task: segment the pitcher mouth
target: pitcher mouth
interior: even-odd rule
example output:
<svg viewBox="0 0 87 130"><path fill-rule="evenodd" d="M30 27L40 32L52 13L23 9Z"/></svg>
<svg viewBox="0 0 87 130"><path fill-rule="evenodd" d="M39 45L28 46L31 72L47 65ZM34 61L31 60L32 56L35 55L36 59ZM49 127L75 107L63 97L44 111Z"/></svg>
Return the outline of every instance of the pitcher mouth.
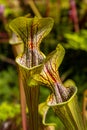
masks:
<svg viewBox="0 0 87 130"><path fill-rule="evenodd" d="M24 56L22 54L16 57L16 63L21 67L27 70L32 70L38 68L42 66L42 64L39 64L30 68L27 67L25 63L26 62L22 60L25 59L21 56Z"/></svg>
<svg viewBox="0 0 87 130"><path fill-rule="evenodd" d="M72 87L73 89L73 91L69 99L66 101L60 103L56 103L56 100L54 94L50 95L47 100L47 105L51 107L56 106L62 106L69 103L76 95L77 91L77 87Z"/></svg>

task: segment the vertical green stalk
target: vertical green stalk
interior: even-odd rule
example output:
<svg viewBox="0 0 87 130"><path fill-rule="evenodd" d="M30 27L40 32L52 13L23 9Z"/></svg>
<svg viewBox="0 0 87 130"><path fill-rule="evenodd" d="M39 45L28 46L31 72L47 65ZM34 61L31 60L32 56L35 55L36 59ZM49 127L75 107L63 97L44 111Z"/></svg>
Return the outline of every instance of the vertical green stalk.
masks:
<svg viewBox="0 0 87 130"><path fill-rule="evenodd" d="M19 75L19 83L20 95L21 109L22 120L23 130L27 130L27 124L26 119L27 121L26 114L26 103L24 90L23 86L23 82L22 81L20 71L18 77Z"/></svg>
<svg viewBox="0 0 87 130"><path fill-rule="evenodd" d="M23 83L21 77L21 75L18 68L18 75L19 83L20 97L21 113L22 118L22 122L23 130L27 130L26 114L26 103L24 89L23 87ZM15 57L16 57L20 54L23 53L24 47L24 45L21 40L20 42L18 38L13 32L12 37L9 42L10 42L11 46L12 44L12 49Z"/></svg>
<svg viewBox="0 0 87 130"><path fill-rule="evenodd" d="M83 96L83 110L82 115L83 113L83 119L85 127L86 130L87 130L87 89L86 89Z"/></svg>
<svg viewBox="0 0 87 130"><path fill-rule="evenodd" d="M36 85L35 87L31 88L33 87L28 88L31 90L29 90L30 92L30 96L29 94L28 100L32 101L31 102L31 106L29 105L30 106L29 109L30 110L29 115L29 122L30 124L29 129L32 130L36 130L34 129L38 130L38 104L39 104L38 100L39 96L38 98L39 94L39 86L38 89Z"/></svg>
<svg viewBox="0 0 87 130"><path fill-rule="evenodd" d="M38 109L39 99L38 101L39 97L39 86L36 84L35 84L31 86L30 84L31 78L32 80L32 75L34 75L34 73L38 73L41 71L37 68L39 67L27 68L23 66L19 64L21 63L18 63L19 61L19 58L17 58L16 61L18 64L19 66L20 72L22 75L22 79L25 92L26 98L26 100L28 108L29 112L28 110L29 118L29 129L32 130L38 130L38 123L39 125L38 118Z"/></svg>
<svg viewBox="0 0 87 130"><path fill-rule="evenodd" d="M42 17L40 13L37 8L36 9L35 2L32 0L31 0L27 2L29 4L35 15L35 16L40 17Z"/></svg>

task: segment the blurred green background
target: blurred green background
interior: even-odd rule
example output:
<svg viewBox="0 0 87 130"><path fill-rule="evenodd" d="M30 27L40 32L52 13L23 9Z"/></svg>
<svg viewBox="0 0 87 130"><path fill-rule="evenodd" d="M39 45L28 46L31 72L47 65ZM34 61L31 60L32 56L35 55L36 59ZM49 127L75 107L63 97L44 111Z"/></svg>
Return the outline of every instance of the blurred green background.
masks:
<svg viewBox="0 0 87 130"><path fill-rule="evenodd" d="M60 75L63 82L64 82L68 79L72 79L75 83L78 88L78 100L82 111L83 100L83 96L84 92L87 88L87 0L30 0L0 0L0 116L0 123L3 128L2 123L2 122L14 117L20 114L20 103L18 82L17 67L16 69L15 59L13 54L12 47L9 43L9 41L11 37L11 32L9 29L8 25L11 20L19 16L24 16L28 14L32 17L40 15L43 17L52 17L54 20L54 24L53 28L51 32L43 41L41 45L41 49L45 54L46 55L48 54L55 49L58 43L61 43L65 49L66 53L63 61L59 69ZM41 102L45 101L50 92L49 91L49 90L43 87L41 87L40 94L40 102ZM59 124L59 129L62 130L62 126L60 121L57 118L58 126ZM49 121L54 121L56 117L52 116L50 118L49 116ZM19 129L20 127L20 123L19 123L15 129ZM10 129L13 130L14 126ZM9 111L9 115L7 114ZM8 107L10 106L11 108ZM49 113L48 116L50 115Z"/></svg>

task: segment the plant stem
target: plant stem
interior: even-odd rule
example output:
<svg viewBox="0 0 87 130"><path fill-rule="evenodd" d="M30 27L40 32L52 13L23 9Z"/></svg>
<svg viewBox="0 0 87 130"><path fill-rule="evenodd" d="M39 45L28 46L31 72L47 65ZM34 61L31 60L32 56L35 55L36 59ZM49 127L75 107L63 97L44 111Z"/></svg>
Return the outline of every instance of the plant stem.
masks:
<svg viewBox="0 0 87 130"><path fill-rule="evenodd" d="M35 15L40 18L42 17L40 13L36 7L34 1L33 0L29 0L29 2L28 2Z"/></svg>
<svg viewBox="0 0 87 130"><path fill-rule="evenodd" d="M38 123L39 125L38 118L38 110L39 96L39 86L35 85L34 86L30 85L32 86L29 85L30 81L31 79L32 81L32 77L30 76L34 75L37 69L35 67L35 70L33 70L29 68L26 69L26 67L20 65L20 64L17 60L16 58L16 60L19 66L20 72L22 75L23 86L24 88L26 99L27 107L28 107L29 121L28 119L29 124L28 127L29 125L29 130L38 130L38 126L39 128Z"/></svg>
<svg viewBox="0 0 87 130"><path fill-rule="evenodd" d="M13 65L16 66L16 65L15 61L10 58L6 57L5 56L0 54L0 60L2 60L2 61Z"/></svg>
<svg viewBox="0 0 87 130"><path fill-rule="evenodd" d="M86 130L87 128L87 90L85 90L83 98L83 120Z"/></svg>
<svg viewBox="0 0 87 130"><path fill-rule="evenodd" d="M20 92L20 96L21 108L22 120L23 130L27 130L26 117L26 103L25 96L24 92L23 85L21 77L21 74L19 72L19 84Z"/></svg>
<svg viewBox="0 0 87 130"><path fill-rule="evenodd" d="M29 108L29 129L32 130L38 130L38 98L39 92L37 87L35 87L31 88L33 87L29 88L30 93L28 97L28 100L31 101L29 105L28 104Z"/></svg>
<svg viewBox="0 0 87 130"><path fill-rule="evenodd" d="M49 16L50 9L49 4L50 1L48 0L46 0L46 16Z"/></svg>
<svg viewBox="0 0 87 130"><path fill-rule="evenodd" d="M77 13L76 5L75 0L70 0L71 13L71 17L74 24L74 26L75 32L79 32L79 26Z"/></svg>
<svg viewBox="0 0 87 130"><path fill-rule="evenodd" d="M26 116L26 103L24 91L23 87L23 83L21 77L22 76L19 70L18 71L19 84L20 94L20 98L21 110L22 120L22 124L23 130L27 130ZM23 45L21 44L15 44L17 45L12 45L12 49L15 57L22 53L23 49Z"/></svg>

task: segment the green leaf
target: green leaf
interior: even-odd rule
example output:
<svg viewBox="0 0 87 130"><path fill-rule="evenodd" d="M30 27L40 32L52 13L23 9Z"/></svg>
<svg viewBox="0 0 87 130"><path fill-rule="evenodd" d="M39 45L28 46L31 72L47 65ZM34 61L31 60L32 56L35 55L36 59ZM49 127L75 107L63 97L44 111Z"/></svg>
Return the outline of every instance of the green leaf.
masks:
<svg viewBox="0 0 87 130"><path fill-rule="evenodd" d="M8 118L12 118L16 116L16 115L20 113L20 105L18 104L10 104L6 102L2 102L4 103L0 104L0 121L4 121L8 119Z"/></svg>
<svg viewBox="0 0 87 130"><path fill-rule="evenodd" d="M67 43L63 45L68 49L70 48L73 49L77 50L80 49L86 51L87 51L87 45L86 40L87 42L87 38L86 34L87 36L87 31L83 30L79 33L77 33L67 34L69 33L65 34L65 38L67 39Z"/></svg>
<svg viewBox="0 0 87 130"><path fill-rule="evenodd" d="M32 24L33 19L31 18L27 19L29 18L23 17L19 17L17 18L12 21L11 22L9 25L9 26L12 30L14 32L18 35L19 35L23 42L26 44L27 40L28 42L29 35L29 31Z"/></svg>
<svg viewBox="0 0 87 130"><path fill-rule="evenodd" d="M53 123L46 123L46 116L50 107L48 106L46 102L42 102L44 103L39 104L39 114L41 115L42 119L42 123L46 126L55 126L57 124Z"/></svg>
<svg viewBox="0 0 87 130"><path fill-rule="evenodd" d="M29 44L31 44L32 41L34 44L38 44L39 45L43 38L48 35L48 34L51 30L53 26L53 19L51 18L36 18L38 17L32 18L20 17L15 19L10 23L9 27L16 33L21 37L22 41L26 44L28 44L28 46L30 46Z"/></svg>

